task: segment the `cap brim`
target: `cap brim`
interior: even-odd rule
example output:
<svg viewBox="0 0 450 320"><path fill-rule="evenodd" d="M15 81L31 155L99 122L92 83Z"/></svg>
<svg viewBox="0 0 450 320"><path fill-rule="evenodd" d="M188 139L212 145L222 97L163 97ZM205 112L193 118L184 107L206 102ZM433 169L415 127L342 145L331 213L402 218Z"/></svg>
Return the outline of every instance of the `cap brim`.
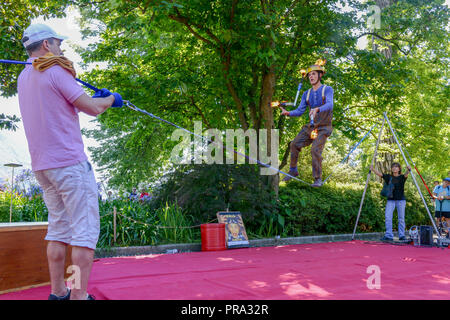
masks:
<svg viewBox="0 0 450 320"><path fill-rule="evenodd" d="M69 38L67 36L57 35L53 37L60 40L65 40Z"/></svg>

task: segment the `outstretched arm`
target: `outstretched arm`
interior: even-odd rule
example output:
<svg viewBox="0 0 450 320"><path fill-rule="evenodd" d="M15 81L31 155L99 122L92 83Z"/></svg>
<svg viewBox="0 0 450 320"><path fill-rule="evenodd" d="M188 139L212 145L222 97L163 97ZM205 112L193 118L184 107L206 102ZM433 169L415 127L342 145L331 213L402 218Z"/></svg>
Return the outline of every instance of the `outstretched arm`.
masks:
<svg viewBox="0 0 450 320"><path fill-rule="evenodd" d="M302 96L302 98L298 108L292 111L288 111L281 107L282 113L282 115L289 116L301 116L306 110L307 105L306 102L306 92L304 92Z"/></svg>
<svg viewBox="0 0 450 320"><path fill-rule="evenodd" d="M404 175L404 176L406 179L411 171L411 167L409 166L407 166L407 170L408 169Z"/></svg>
<svg viewBox="0 0 450 320"><path fill-rule="evenodd" d="M383 177L382 173L378 172L373 166L372 164L370 167L371 172L372 171L373 172L378 176L382 178Z"/></svg>
<svg viewBox="0 0 450 320"><path fill-rule="evenodd" d="M96 116L102 113L107 109L114 103L115 99L113 95L103 98L92 98L86 94L82 94L77 100L75 100L73 104L76 108L85 113L92 116Z"/></svg>

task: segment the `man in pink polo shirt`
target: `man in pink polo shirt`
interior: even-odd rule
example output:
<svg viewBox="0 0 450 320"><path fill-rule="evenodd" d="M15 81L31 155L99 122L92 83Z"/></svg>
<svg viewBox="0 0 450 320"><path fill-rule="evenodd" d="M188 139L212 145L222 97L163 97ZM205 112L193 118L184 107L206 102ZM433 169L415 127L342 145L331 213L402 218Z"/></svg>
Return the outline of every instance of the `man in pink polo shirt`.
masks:
<svg viewBox="0 0 450 320"><path fill-rule="evenodd" d="M87 292L87 287L100 228L97 186L91 165L87 160L81 135L78 112L81 111L93 116L103 113L109 107L121 107L123 103L121 97L116 93L112 94L104 88L92 97L88 96L76 81L73 74L58 63L41 72L28 64L20 74L18 82L19 105L32 162L32 169L44 192L44 200L48 209L48 232L44 240L48 240L47 253L51 284L51 293L48 300L93 299ZM25 29L22 41L29 55L28 63L49 53L55 56L62 56L61 43L66 37L58 35L46 25L34 24ZM81 281L74 281L80 285L70 289L66 288L64 280L65 257L68 243L72 246L72 260L74 275Z"/></svg>

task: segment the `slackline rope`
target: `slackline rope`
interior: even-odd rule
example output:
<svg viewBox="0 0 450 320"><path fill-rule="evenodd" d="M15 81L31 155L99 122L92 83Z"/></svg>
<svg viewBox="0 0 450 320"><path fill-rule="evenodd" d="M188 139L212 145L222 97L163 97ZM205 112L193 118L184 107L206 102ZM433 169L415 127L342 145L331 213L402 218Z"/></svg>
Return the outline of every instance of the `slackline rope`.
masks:
<svg viewBox="0 0 450 320"><path fill-rule="evenodd" d="M219 145L222 148L223 144L221 145L216 142L209 139L203 136L190 131L171 122L154 115L147 111L139 108L127 100L124 100L125 105L129 108L136 111L140 112L175 127L207 141L210 143ZM305 184L310 185L310 183L308 183L283 171L276 168L246 155L239 152L233 149L232 151L237 154L244 157L249 160L253 160L260 165L264 166L264 167L272 169L287 176L288 176ZM224 148L226 151L230 151L225 146Z"/></svg>

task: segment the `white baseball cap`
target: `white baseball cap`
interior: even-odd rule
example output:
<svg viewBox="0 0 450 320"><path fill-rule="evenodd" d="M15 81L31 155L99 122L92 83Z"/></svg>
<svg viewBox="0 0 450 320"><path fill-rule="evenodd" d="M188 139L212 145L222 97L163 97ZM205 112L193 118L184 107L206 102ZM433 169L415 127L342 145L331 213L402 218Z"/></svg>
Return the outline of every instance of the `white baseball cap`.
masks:
<svg viewBox="0 0 450 320"><path fill-rule="evenodd" d="M46 39L51 38L55 38L60 40L64 40L69 38L65 36L59 35L52 29L48 26L43 24L31 24L25 31L23 35L22 42L25 48L34 43Z"/></svg>

